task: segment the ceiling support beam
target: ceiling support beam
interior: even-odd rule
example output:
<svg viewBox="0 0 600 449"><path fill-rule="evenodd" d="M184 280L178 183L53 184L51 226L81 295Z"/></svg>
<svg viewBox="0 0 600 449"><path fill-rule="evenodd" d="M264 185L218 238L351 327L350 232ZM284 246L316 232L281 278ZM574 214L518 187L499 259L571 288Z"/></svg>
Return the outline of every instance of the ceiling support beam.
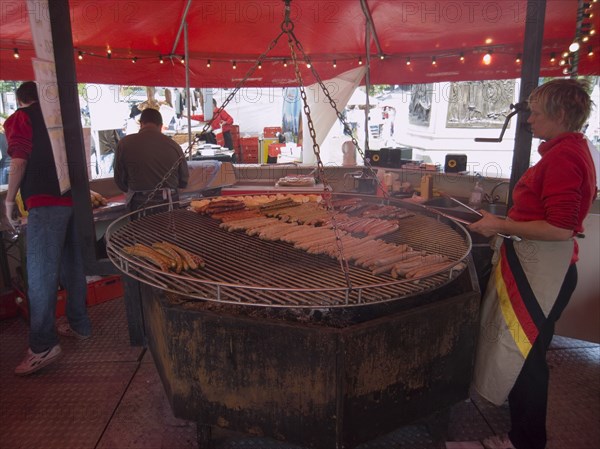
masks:
<svg viewBox="0 0 600 449"><path fill-rule="evenodd" d="M73 49L70 10L68 0L48 0L48 9L51 26L52 38L60 106L73 204L75 212L74 219L81 242L86 273L90 273L96 262L95 241L95 234L90 193L84 142L81 121L81 117Z"/></svg>
<svg viewBox="0 0 600 449"><path fill-rule="evenodd" d="M188 0L181 18L180 25L174 42L171 51L171 55L174 55L180 40L182 32L183 32L185 27L186 27L187 17L192 1L193 0ZM188 60L188 54L185 54L185 59L187 63Z"/></svg>
<svg viewBox="0 0 600 449"><path fill-rule="evenodd" d="M369 125L370 103L370 89L371 85L370 76L370 49L371 29L367 21L365 28L365 39L366 61L365 84L366 82L365 103L365 131L364 148L365 154L370 149L369 142L370 130Z"/></svg>
<svg viewBox="0 0 600 449"><path fill-rule="evenodd" d="M527 5L526 20L523 53L523 63L521 73L519 102L527 101L530 94L538 85L540 70L545 17L546 7L546 0L528 0ZM527 123L529 113L523 112L518 115L512 164L509 195L509 206L512 205L512 192L516 183L529 167L532 142L532 136Z"/></svg>
<svg viewBox="0 0 600 449"><path fill-rule="evenodd" d="M362 11L365 16L368 28L370 29L373 40L375 43L379 57L383 55L383 52L379 40L375 27L371 13L366 0L360 0Z"/></svg>

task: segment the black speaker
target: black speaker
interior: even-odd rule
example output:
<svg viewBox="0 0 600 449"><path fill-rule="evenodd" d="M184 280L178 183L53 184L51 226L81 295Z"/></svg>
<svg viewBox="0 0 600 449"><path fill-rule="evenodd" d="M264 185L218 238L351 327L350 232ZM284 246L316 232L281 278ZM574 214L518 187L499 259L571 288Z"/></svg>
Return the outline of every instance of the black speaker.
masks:
<svg viewBox="0 0 600 449"><path fill-rule="evenodd" d="M368 159L371 165L374 166L383 166L382 163L382 156L379 150L366 150L365 153L365 159Z"/></svg>
<svg viewBox="0 0 600 449"><path fill-rule="evenodd" d="M379 150L367 150L365 153L365 157L370 160L371 166L376 166L390 168L400 168L404 162L410 161L412 157L412 148L402 147L397 148L382 148Z"/></svg>
<svg viewBox="0 0 600 449"><path fill-rule="evenodd" d="M404 161L408 161L412 160L412 148L404 147L396 147L394 148L383 148L380 150L387 153L388 167L393 168L398 168L402 166Z"/></svg>
<svg viewBox="0 0 600 449"><path fill-rule="evenodd" d="M447 173L455 173L462 172L467 170L467 155L463 154L447 154L445 158L445 162L444 171Z"/></svg>

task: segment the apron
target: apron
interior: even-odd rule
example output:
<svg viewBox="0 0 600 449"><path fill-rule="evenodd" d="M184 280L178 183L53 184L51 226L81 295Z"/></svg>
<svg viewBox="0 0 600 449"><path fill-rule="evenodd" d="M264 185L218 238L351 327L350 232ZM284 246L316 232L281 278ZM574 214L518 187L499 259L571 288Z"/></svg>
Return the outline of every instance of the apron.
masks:
<svg viewBox="0 0 600 449"><path fill-rule="evenodd" d="M476 353L473 385L478 393L489 401L497 405L502 405L506 400L521 370L525 360L557 298L573 256L574 240L554 241L523 240L518 242L497 237L494 242L493 273L482 301L480 321L480 331Z"/></svg>
<svg viewBox="0 0 600 449"><path fill-rule="evenodd" d="M154 192L152 199L145 206L151 206L159 204L164 203L169 205L169 211L171 211L173 207L173 193L177 193L177 189L166 188L162 188L162 189L139 191L129 189L126 193L126 203L128 210L132 211L131 207L131 203L135 195L145 197L146 202L153 192Z"/></svg>

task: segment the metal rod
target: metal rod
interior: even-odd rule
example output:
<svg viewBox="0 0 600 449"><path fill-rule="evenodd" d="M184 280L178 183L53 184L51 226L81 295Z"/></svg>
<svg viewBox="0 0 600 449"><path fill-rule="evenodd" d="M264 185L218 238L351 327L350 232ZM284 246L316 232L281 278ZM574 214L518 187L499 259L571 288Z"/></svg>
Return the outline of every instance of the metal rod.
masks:
<svg viewBox="0 0 600 449"><path fill-rule="evenodd" d="M365 136L364 147L365 151L369 151L369 130L370 132L369 124L370 102L369 94L370 86L370 27L367 19L365 29L365 40L366 62L366 68L365 79L366 87L365 128Z"/></svg>
<svg viewBox="0 0 600 449"><path fill-rule="evenodd" d="M476 210L465 204L453 197L449 196L447 197L461 206L474 213L481 217L482 215L481 213Z"/></svg>
<svg viewBox="0 0 600 449"><path fill-rule="evenodd" d="M373 19L369 8L366 0L361 0L361 6L366 19L369 26L379 55L382 55L383 53L378 37Z"/></svg>
<svg viewBox="0 0 600 449"><path fill-rule="evenodd" d="M538 84L539 79L546 6L546 0L528 0L527 7L523 53L523 63L521 73L519 102L527 101L530 94ZM532 133L528 130L527 121L529 114L522 113L518 115L510 183L508 207L512 206L512 192L516 183L529 167L532 141Z"/></svg>
<svg viewBox="0 0 600 449"><path fill-rule="evenodd" d="M578 5L576 27L575 37L574 41L580 44L582 43L580 41L582 32L582 26L584 15L585 10L584 5L584 0L579 0ZM578 74L579 59L580 51L582 50L580 45L580 48L573 53L570 76L572 79L577 78Z"/></svg>
<svg viewBox="0 0 600 449"><path fill-rule="evenodd" d="M89 194L89 183L83 135L75 66L73 55L73 43L69 4L68 0L48 1L48 9L51 26L52 40L60 107L71 191L75 213L74 218L81 244L85 267L87 273L92 273L96 264L95 235L93 217Z"/></svg>
<svg viewBox="0 0 600 449"><path fill-rule="evenodd" d="M178 45L181 34L183 32L185 25L187 21L187 15L191 5L192 1L193 0L188 0L181 18L180 26L177 33L175 40L172 47L171 54L172 55L174 54ZM186 62L187 60L187 53L186 55Z"/></svg>
<svg viewBox="0 0 600 449"><path fill-rule="evenodd" d="M191 161L193 151L192 144L191 119L191 105L192 97L190 89L189 57L188 36L188 32L187 21L185 21L183 25L184 25L184 42L185 64L185 81L186 85L187 107L188 131L188 156Z"/></svg>

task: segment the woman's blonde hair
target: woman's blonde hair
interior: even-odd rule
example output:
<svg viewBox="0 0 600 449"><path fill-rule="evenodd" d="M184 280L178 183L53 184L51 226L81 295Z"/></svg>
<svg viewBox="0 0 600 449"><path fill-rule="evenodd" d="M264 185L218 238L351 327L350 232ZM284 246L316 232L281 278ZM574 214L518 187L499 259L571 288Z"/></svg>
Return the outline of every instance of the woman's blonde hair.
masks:
<svg viewBox="0 0 600 449"><path fill-rule="evenodd" d="M589 84L586 80L566 79L555 79L544 84L533 90L529 97L529 103L538 103L544 113L551 118L556 119L564 112L564 125L569 131L576 132L580 131L585 124L590 114L593 103L588 93Z"/></svg>

